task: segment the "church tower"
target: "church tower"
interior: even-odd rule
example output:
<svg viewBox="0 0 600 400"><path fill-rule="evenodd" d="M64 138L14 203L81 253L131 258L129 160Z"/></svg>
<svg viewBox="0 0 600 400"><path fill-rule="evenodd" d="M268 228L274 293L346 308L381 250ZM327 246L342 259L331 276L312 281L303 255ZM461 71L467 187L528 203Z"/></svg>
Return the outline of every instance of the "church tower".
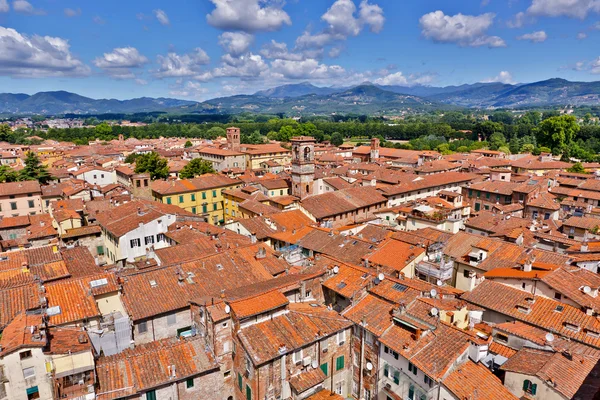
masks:
<svg viewBox="0 0 600 400"><path fill-rule="evenodd" d="M240 147L240 129L236 127L229 127L226 131L228 149L234 151L239 151Z"/></svg>
<svg viewBox="0 0 600 400"><path fill-rule="evenodd" d="M292 195L302 199L313 194L313 183L315 171L314 154L315 139L313 137L302 136L291 139L292 147Z"/></svg>

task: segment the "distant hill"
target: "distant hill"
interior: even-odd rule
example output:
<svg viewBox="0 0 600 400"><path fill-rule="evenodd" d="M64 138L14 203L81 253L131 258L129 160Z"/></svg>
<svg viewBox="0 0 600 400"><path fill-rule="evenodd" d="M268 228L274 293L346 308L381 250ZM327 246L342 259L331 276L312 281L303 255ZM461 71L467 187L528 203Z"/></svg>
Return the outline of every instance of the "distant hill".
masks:
<svg viewBox="0 0 600 400"><path fill-rule="evenodd" d="M481 83L442 87L422 86L375 85L368 82L356 86L343 88L327 87L318 87L306 82L275 87L250 94L217 98L201 102L164 98L153 98L145 97L128 100L104 99L93 99L65 91L41 92L33 95L5 93L0 95L0 114L34 114L57 115L69 113L75 114L130 113L160 111L174 113L233 114L242 112L300 114L310 115L315 114L348 113L368 114L391 113L409 110L424 111L435 109L461 108L514 108L527 106L590 105L600 105L600 82L573 82L562 79L551 79L543 81L525 84Z"/></svg>

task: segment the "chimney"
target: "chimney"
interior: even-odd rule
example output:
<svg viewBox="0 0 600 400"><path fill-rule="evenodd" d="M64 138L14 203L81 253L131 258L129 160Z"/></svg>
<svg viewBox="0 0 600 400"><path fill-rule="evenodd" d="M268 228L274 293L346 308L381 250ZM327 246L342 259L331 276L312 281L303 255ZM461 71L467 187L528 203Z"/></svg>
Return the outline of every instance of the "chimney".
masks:
<svg viewBox="0 0 600 400"><path fill-rule="evenodd" d="M258 241L257 240L256 233L255 232L251 232L251 237L250 235L251 243L254 244Z"/></svg>
<svg viewBox="0 0 600 400"><path fill-rule="evenodd" d="M588 248L589 249L587 240L586 240L582 242L580 251L583 252L588 252Z"/></svg>
<svg viewBox="0 0 600 400"><path fill-rule="evenodd" d="M535 261L535 256L528 256L526 260L523 267L523 271L527 272L531 272L532 270L532 265Z"/></svg>

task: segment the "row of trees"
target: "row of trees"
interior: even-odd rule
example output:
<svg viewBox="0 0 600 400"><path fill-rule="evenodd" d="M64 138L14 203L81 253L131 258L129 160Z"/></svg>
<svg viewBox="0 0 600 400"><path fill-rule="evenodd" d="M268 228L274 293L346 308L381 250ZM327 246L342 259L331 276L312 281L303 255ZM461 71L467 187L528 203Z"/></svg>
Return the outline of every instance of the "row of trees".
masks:
<svg viewBox="0 0 600 400"><path fill-rule="evenodd" d="M169 175L168 161L155 152L152 152L144 154L138 154L132 153L126 160L126 162L135 163L135 167L134 171L137 173L149 173L152 180L161 179L166 179ZM213 173L215 172L210 162L199 158L195 158L190 161L179 173L180 178L185 179L189 179L208 173Z"/></svg>

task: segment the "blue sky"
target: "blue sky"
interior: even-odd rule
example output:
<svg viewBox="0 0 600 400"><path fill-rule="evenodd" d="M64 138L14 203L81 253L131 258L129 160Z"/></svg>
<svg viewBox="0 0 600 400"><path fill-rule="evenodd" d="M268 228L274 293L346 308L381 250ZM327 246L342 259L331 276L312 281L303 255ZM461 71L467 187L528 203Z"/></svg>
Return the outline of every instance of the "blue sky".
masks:
<svg viewBox="0 0 600 400"><path fill-rule="evenodd" d="M346 86L366 81L399 85L453 85L485 81L529 82L556 77L588 81L600 78L600 0L480 0L476 1L324 0L150 0L92 1L62 0L0 0L0 92L29 93L51 90L67 90L94 98L173 97L198 100L241 93L248 93L282 84L309 81L318 86Z"/></svg>

